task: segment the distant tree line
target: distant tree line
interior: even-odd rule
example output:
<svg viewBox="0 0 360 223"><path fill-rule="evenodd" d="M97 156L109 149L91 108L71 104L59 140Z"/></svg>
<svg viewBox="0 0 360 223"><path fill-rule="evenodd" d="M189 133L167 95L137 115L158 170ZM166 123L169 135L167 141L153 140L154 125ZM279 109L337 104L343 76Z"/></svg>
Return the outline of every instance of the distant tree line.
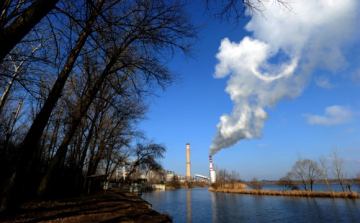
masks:
<svg viewBox="0 0 360 223"><path fill-rule="evenodd" d="M314 183L320 183L325 184L329 192L333 192L332 185L334 183L339 183L342 192L352 192L355 184L360 190L360 173L357 173L354 178L349 178L344 168L344 160L340 157L336 148L334 148L330 157L326 158L322 155L319 159L319 162L304 158L299 154L298 159L292 167L292 170L275 182L284 190L297 190L302 189L306 191L314 191ZM216 183L210 185L215 189L245 189L245 182L251 189L260 190L263 188L263 182L261 182L255 177L250 181L246 182L240 179L239 175L235 170L230 173L224 169L217 170Z"/></svg>
<svg viewBox="0 0 360 223"><path fill-rule="evenodd" d="M283 177L278 180L278 185L283 187L284 190L290 190L297 189L297 185L299 185L306 191L312 191L315 189L313 187L314 183L319 182L325 183L327 187L330 192L332 191L331 183L335 182L340 184L342 192L352 191L352 187L354 183L360 186L360 173L358 173L356 178L352 179L348 178L346 171L344 169L344 160L340 157L336 148L332 149L332 156L328 159L323 156L319 158L319 163L315 161L309 159L305 159L298 155L298 159L289 172Z"/></svg>

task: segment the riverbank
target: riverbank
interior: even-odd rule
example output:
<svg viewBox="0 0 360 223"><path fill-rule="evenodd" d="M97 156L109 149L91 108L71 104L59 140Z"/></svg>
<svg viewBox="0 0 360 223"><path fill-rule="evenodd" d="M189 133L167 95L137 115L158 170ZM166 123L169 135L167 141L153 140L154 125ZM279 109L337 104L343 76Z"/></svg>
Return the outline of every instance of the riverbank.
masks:
<svg viewBox="0 0 360 223"><path fill-rule="evenodd" d="M141 198L135 195L127 193L118 193L114 191L107 191L107 193L98 193L91 195L66 199L49 201L29 202L21 205L20 209L13 213L1 217L0 222L83 222L117 222L140 223L171 223L172 221L168 215L159 213L153 210L150 204Z"/></svg>
<svg viewBox="0 0 360 223"><path fill-rule="evenodd" d="M320 197L341 198L360 198L360 194L359 194L355 192L337 192L315 191L301 191L297 190L291 191L287 191L265 190L258 190L236 189L215 189L211 187L210 186L209 191L213 192L228 193L246 194L259 195L280 196L288 196L309 197Z"/></svg>

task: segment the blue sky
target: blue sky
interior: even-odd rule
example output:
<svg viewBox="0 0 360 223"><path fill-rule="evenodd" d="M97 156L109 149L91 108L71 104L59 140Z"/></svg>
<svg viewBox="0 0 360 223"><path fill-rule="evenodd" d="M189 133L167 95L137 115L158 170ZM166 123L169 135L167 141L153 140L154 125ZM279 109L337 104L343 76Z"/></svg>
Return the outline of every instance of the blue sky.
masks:
<svg viewBox="0 0 360 223"><path fill-rule="evenodd" d="M303 157L317 161L322 154L331 162L331 151L335 146L342 158L349 178L360 171L360 52L360 36L356 24L360 19L358 2L348 0L337 3L330 1L309 1L293 2L292 12L280 12L276 5L270 4L265 14L266 19L260 16L249 17L242 20L235 30L233 23L220 22L203 13L204 6L196 0L189 5L189 13L195 24L205 24L199 34L199 40L194 47L195 58L185 58L179 54L169 63L169 67L180 74L181 80L171 86L164 92L157 92L159 97L151 98L148 119L140 123L139 128L145 132L148 138L165 145L167 149L165 158L161 161L165 169L184 175L186 171L186 143L190 143L192 174L208 175L209 169L208 155L210 146L216 149L213 160L217 168L238 171L242 179L249 180L255 177L259 179L275 180L285 175L296 161L299 152ZM230 121L221 124L217 132L220 117L227 113ZM238 117L250 117L242 123ZM305 9L302 3L317 10ZM243 109L250 107L250 112L245 114ZM236 143L230 142L228 135L234 139ZM263 111L259 117L256 111ZM230 94L236 95L231 99Z"/></svg>

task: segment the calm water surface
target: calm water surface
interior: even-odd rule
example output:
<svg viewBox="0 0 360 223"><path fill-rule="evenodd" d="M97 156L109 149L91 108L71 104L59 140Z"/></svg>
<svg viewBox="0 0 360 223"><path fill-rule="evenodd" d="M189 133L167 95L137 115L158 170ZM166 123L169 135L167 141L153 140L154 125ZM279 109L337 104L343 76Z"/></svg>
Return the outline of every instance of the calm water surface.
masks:
<svg viewBox="0 0 360 223"><path fill-rule="evenodd" d="M282 187L275 184L272 184L268 185L263 185L262 188L264 190L283 190L283 188ZM314 184L313 186L313 190L316 191L328 191L328 188L326 184ZM336 183L332 183L331 186L331 190L334 191L342 191L342 188L340 184ZM358 188L356 184L352 184L352 188L351 186L352 191L354 191L360 193L360 189ZM300 185L298 185L298 188L301 190L303 190L303 187Z"/></svg>
<svg viewBox="0 0 360 223"><path fill-rule="evenodd" d="M192 189L182 189L170 191L155 191L143 194L142 197L153 205L153 209L163 213L169 213L173 218L173 222L178 223L186 222L201 223L261 222L323 222L360 222L360 199L309 198L270 196L263 196L236 194L232 194L209 192L207 188L194 188Z"/></svg>

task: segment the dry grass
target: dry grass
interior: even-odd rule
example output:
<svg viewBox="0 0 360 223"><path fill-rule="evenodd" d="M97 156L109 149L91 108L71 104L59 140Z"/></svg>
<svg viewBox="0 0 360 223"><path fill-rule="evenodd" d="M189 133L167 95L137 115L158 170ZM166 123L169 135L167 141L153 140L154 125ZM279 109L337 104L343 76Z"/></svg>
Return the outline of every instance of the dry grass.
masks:
<svg viewBox="0 0 360 223"><path fill-rule="evenodd" d="M83 222L121 222L144 223L172 222L171 218L165 214L161 214L151 209L151 205L143 199L132 194L125 194L119 193L109 190L106 194L100 193L96 193L91 195L73 198L39 202L35 201L24 204L19 209L0 217L0 222L8 223L25 222L47 222L51 223L58 222L74 223Z"/></svg>
<svg viewBox="0 0 360 223"><path fill-rule="evenodd" d="M228 184L224 185L225 186L221 189L239 190L243 190L247 188L247 185L243 183L236 183L232 184Z"/></svg>
<svg viewBox="0 0 360 223"><path fill-rule="evenodd" d="M257 190L235 189L219 189L209 188L209 191L215 192L226 193L250 194L255 195L260 195L281 196L288 196L309 197L322 197L341 198L360 198L360 194L359 194L355 192L336 192L314 191L286 191L264 190Z"/></svg>

